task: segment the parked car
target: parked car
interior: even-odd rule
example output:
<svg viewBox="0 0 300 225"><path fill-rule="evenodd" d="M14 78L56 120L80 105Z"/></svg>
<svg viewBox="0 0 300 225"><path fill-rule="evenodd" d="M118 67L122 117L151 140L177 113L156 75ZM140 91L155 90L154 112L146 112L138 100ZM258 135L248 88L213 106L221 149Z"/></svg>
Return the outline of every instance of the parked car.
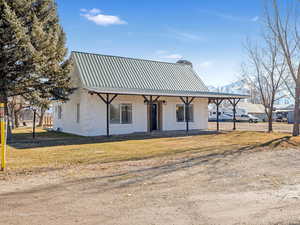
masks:
<svg viewBox="0 0 300 225"><path fill-rule="evenodd" d="M275 117L275 121L278 122L287 122L288 120L288 112L276 112Z"/></svg>
<svg viewBox="0 0 300 225"><path fill-rule="evenodd" d="M229 114L224 112L219 112L219 121L232 121L232 115ZM216 121L217 117L217 113L214 111L215 112L210 112L209 115L209 119L207 120L212 121Z"/></svg>
<svg viewBox="0 0 300 225"><path fill-rule="evenodd" d="M252 115L248 114L244 114L236 116L236 120L242 122L256 123L262 120L260 120L260 119Z"/></svg>

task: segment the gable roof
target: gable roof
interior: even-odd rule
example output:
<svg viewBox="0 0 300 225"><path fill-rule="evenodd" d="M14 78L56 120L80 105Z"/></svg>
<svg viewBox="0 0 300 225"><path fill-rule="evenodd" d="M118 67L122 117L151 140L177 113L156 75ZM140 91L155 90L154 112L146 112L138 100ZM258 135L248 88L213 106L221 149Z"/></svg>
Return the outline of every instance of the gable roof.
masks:
<svg viewBox="0 0 300 225"><path fill-rule="evenodd" d="M125 94L148 95L182 96L205 97L216 96L220 96L220 93L210 92L201 79L189 65L148 60L96 54L79 52L72 52L72 58L77 66L82 84L84 88L94 92L105 93ZM227 94L222 93L225 96L232 96L245 98L246 96L241 95Z"/></svg>

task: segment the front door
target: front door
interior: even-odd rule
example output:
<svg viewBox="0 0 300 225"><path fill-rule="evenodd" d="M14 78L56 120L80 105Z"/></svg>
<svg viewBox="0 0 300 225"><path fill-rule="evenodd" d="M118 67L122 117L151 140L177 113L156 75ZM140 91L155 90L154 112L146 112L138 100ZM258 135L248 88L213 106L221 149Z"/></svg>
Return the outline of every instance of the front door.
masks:
<svg viewBox="0 0 300 225"><path fill-rule="evenodd" d="M158 106L157 104L153 104L152 107L151 119L152 123L152 130L158 130Z"/></svg>

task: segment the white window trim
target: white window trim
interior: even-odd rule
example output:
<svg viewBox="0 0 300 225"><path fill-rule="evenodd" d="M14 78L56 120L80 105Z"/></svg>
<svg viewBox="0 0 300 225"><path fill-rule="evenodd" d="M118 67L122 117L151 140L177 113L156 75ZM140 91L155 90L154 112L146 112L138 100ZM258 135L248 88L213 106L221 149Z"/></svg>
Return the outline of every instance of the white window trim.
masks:
<svg viewBox="0 0 300 225"><path fill-rule="evenodd" d="M129 125L133 124L133 104L131 103L120 103L120 124L123 125ZM122 105L131 105L131 122L129 123L122 123Z"/></svg>
<svg viewBox="0 0 300 225"><path fill-rule="evenodd" d="M184 123L185 123L185 108L184 104L175 104L175 117L176 123L181 123L179 124ZM177 114L177 106L183 106L183 114L184 120L182 121L178 121Z"/></svg>
<svg viewBox="0 0 300 225"><path fill-rule="evenodd" d="M186 111L185 104L176 104L175 107L175 117L176 123L183 124L181 123L186 123ZM176 110L177 106L180 106L178 105L183 106L184 120L182 121L178 121L177 118ZM189 121L189 123L193 123L195 122L194 117L194 104L191 104L189 105L193 107L193 120L191 121Z"/></svg>
<svg viewBox="0 0 300 225"><path fill-rule="evenodd" d="M124 126L128 126L133 125L133 117L134 119L133 113L134 109L133 111L133 104L130 102L120 102L118 103L113 104L112 102L112 105L118 105L119 107L119 123L111 123L110 116L110 107L109 110L109 122L111 126L120 126L120 125ZM122 105L131 105L131 123L122 123Z"/></svg>

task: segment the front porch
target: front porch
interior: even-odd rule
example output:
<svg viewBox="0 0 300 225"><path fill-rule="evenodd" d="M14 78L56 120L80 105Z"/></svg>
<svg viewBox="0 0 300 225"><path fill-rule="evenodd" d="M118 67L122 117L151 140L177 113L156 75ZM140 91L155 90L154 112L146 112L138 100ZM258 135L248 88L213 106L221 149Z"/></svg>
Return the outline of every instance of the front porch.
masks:
<svg viewBox="0 0 300 225"><path fill-rule="evenodd" d="M184 122L185 126L184 131L187 136L192 134L191 130L207 130L208 126L199 129L191 128L190 124L194 122L194 109L191 107L194 102L200 99L207 102L207 104L215 104L217 113L216 118L216 129L217 133L220 129L219 124L220 123L219 116L219 107L224 101L228 101L232 106L233 124L232 130L236 130L236 107L240 100L249 97L244 95L225 94L217 93L211 93L207 94L203 93L198 93L194 95L196 96L191 95L187 96L182 95L182 96L174 94L173 95L167 94L153 95L125 93L122 92L118 93L106 93L98 92L94 90L89 90L89 95L97 95L106 106L106 137L110 136L110 109L109 111L110 106L117 97L126 95L131 96L136 96L143 97L144 102L147 106L147 132L151 133L159 131L168 131L172 130L175 132L181 131L184 129L176 129L176 127L172 129L165 129L165 126L163 124L164 116L163 111L163 105L166 105L168 101L166 99L176 99L180 101L183 105L184 109L183 108L184 113L182 122ZM207 123L208 117L207 111L204 115L201 115L203 120ZM176 108L176 117L178 114ZM176 118L176 122L178 122L178 118Z"/></svg>

